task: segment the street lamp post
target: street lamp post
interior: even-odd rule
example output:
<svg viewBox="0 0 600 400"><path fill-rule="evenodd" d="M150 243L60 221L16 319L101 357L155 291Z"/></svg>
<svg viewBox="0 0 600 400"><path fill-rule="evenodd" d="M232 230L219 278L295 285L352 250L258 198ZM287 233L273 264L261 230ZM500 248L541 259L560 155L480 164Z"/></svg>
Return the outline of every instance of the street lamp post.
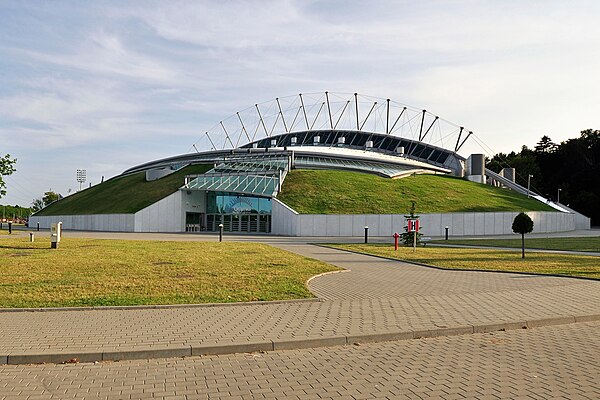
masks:
<svg viewBox="0 0 600 400"><path fill-rule="evenodd" d="M527 196L529 199L530 195L530 184L531 178L534 176L530 174L528 176L527 192Z"/></svg>
<svg viewBox="0 0 600 400"><path fill-rule="evenodd" d="M560 193L562 189L560 188L558 188L557 195L557 204L561 203L560 202Z"/></svg>

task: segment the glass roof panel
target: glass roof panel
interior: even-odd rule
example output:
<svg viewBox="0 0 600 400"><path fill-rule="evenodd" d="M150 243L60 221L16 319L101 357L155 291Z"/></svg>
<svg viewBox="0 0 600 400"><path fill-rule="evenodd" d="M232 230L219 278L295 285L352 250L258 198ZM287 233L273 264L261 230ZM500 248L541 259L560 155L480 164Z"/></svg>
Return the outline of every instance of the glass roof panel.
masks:
<svg viewBox="0 0 600 400"><path fill-rule="evenodd" d="M323 157L315 156L298 156L295 160L295 166L332 168L357 170L362 171L376 173L391 177L406 173L412 170L419 170L422 168L416 168L412 166L364 161L356 160L346 160Z"/></svg>
<svg viewBox="0 0 600 400"><path fill-rule="evenodd" d="M218 176L214 175L210 176L204 175L200 175L187 184L189 189L229 192L268 196L274 196L279 186L279 180L277 177L261 175L222 175Z"/></svg>

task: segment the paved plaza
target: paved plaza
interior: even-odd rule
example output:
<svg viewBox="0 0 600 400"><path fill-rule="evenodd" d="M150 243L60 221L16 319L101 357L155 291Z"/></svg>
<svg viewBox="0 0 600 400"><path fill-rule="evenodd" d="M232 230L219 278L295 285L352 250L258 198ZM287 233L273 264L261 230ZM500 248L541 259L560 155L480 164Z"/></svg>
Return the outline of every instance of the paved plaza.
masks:
<svg viewBox="0 0 600 400"><path fill-rule="evenodd" d="M313 245L297 239L264 237L260 240L280 248L336 265L344 270L310 279L309 288L318 298L313 300L243 304L72 310L0 312L0 364L21 364L0 366L0 398L67 398L88 397L121 398L330 398L520 398L600 398L600 281L503 273L440 270ZM32 363L58 363L76 360L81 364L26 365ZM174 240L181 240L188 235L173 235Z"/></svg>
<svg viewBox="0 0 600 400"><path fill-rule="evenodd" d="M0 399L56 399L79 398L128 399L341 399L600 399L600 323L594 322L500 332L367 344L260 353L164 359L56 365L0 365Z"/></svg>
<svg viewBox="0 0 600 400"><path fill-rule="evenodd" d="M600 320L600 282L576 279L481 272L449 271L429 268L292 241L274 240L274 246L343 267L345 271L321 276L311 280L309 286L319 299L302 301L207 306L149 307L116 309L70 310L35 312L0 312L0 364L16 364L42 362L61 362L74 358L83 361L93 361L217 354L350 344L356 341L376 341L462 334L547 325Z"/></svg>

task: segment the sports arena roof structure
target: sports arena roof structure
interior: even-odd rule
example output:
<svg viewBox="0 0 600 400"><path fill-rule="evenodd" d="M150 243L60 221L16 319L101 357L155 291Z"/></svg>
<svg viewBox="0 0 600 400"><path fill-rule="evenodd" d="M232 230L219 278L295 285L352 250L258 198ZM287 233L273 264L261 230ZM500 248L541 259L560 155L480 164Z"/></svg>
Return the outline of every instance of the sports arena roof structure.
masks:
<svg viewBox="0 0 600 400"><path fill-rule="evenodd" d="M247 157L256 158L260 152L278 152L294 153L295 166L307 168L338 168L372 172L385 176L398 177L411 172L428 172L461 174L465 159L457 153L471 136L472 132L426 111L390 100L356 94L323 92L278 98L272 101L254 105L221 121L203 135L190 149L188 153L139 165L127 170L125 174L158 168L176 168L191 163L216 162Z"/></svg>

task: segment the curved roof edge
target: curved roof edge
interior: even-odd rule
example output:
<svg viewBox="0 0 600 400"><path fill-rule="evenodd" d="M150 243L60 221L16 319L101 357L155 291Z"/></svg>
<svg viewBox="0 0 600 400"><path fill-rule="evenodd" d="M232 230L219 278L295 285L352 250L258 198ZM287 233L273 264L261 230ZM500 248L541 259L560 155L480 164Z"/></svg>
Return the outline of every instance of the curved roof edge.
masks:
<svg viewBox="0 0 600 400"><path fill-rule="evenodd" d="M390 135L359 131L314 130L287 133L276 135L251 142L235 149L225 150L216 150L178 155L152 161L132 167L123 172L122 175L158 168L172 168L189 164L210 163L222 160L227 156L250 154L258 155L263 153L284 152L293 151L297 154L318 154L339 158L361 158L391 163L412 164L446 173L450 172L458 173L466 159L453 151L425 143Z"/></svg>

